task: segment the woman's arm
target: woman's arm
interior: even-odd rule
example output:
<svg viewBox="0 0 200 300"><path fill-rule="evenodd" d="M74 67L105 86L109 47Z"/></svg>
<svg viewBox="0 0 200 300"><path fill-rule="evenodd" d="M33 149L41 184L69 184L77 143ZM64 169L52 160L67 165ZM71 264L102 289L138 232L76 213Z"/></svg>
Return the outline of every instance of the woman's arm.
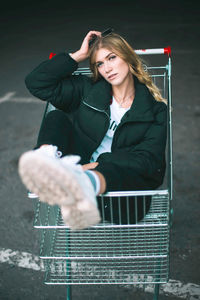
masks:
<svg viewBox="0 0 200 300"><path fill-rule="evenodd" d="M61 53L55 56L51 59L45 61L35 68L31 73L26 76L25 81L26 86L30 93L36 97L45 101L48 101L54 105L55 107L65 111L70 111L76 109L80 102L81 97L83 93L84 86L86 81L89 81L87 77L79 75L74 76L70 75L78 68L78 63L86 59L89 55L89 41L94 34L98 35L101 33L94 31L90 31L85 37L79 50L71 54Z"/></svg>
<svg viewBox="0 0 200 300"><path fill-rule="evenodd" d="M64 111L72 110L74 106L74 108L79 105L80 99L83 92L84 79L83 76L74 76L70 75L78 68L78 63L69 56L71 55L64 53L60 53L52 58L51 60L47 60L42 63L34 69L31 73L26 76L25 81L26 86L30 93L36 97L42 100L47 101L54 105L55 107Z"/></svg>
<svg viewBox="0 0 200 300"><path fill-rule="evenodd" d="M131 174L135 173L146 178L150 178L162 181L165 169L164 161L167 133L167 107L164 103L161 110L157 112L154 122L147 131L142 141L136 145L131 146L133 147L124 148L117 150L112 153L105 153L101 154L97 160L100 164L94 169L100 172L105 176L106 180L112 171L113 176L121 177L117 173L121 174L121 176L129 176L131 181Z"/></svg>

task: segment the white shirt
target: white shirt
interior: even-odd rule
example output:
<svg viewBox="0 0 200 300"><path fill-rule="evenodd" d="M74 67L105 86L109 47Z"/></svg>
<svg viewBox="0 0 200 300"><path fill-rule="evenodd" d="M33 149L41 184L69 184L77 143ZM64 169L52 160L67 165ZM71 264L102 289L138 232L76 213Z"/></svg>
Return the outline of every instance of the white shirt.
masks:
<svg viewBox="0 0 200 300"><path fill-rule="evenodd" d="M110 106L110 125L108 130L100 145L92 155L90 162L95 162L100 154L101 154L105 152L111 152L112 138L113 140L114 133L121 120L123 116L130 108L122 108L117 102L113 96L112 100L113 99L112 103Z"/></svg>

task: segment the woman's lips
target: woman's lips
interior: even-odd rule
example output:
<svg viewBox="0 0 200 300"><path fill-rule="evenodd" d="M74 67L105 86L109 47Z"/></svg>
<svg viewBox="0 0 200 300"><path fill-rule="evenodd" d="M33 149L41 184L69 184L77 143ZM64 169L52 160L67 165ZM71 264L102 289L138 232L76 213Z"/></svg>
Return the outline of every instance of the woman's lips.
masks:
<svg viewBox="0 0 200 300"><path fill-rule="evenodd" d="M110 80L114 79L117 75L118 74L111 74L113 75L108 76L109 81Z"/></svg>

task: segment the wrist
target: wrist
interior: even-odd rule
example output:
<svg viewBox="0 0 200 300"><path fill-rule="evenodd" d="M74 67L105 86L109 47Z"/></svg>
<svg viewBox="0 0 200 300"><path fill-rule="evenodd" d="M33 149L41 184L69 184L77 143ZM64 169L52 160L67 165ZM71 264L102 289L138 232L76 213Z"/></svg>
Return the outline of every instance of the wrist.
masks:
<svg viewBox="0 0 200 300"><path fill-rule="evenodd" d="M78 51L77 51L73 53L69 53L70 56L78 63L85 60L86 58L84 54L82 54Z"/></svg>

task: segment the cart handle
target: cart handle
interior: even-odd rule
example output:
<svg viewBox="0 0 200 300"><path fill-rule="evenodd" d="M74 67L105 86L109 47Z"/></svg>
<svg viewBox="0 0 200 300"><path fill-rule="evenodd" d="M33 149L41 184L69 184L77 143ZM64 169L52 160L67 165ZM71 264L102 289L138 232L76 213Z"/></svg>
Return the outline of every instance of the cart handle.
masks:
<svg viewBox="0 0 200 300"><path fill-rule="evenodd" d="M171 48L169 45L168 47L162 48L146 49L141 49L135 50L136 54L141 55L159 54L164 54L170 56L171 56ZM49 58L50 59L56 55L56 53L52 53L54 52L50 53Z"/></svg>
<svg viewBox="0 0 200 300"><path fill-rule="evenodd" d="M164 54L170 56L171 56L171 48L169 45L168 47L162 48L147 49L143 49L135 50L135 51L138 55L142 55L157 54Z"/></svg>

